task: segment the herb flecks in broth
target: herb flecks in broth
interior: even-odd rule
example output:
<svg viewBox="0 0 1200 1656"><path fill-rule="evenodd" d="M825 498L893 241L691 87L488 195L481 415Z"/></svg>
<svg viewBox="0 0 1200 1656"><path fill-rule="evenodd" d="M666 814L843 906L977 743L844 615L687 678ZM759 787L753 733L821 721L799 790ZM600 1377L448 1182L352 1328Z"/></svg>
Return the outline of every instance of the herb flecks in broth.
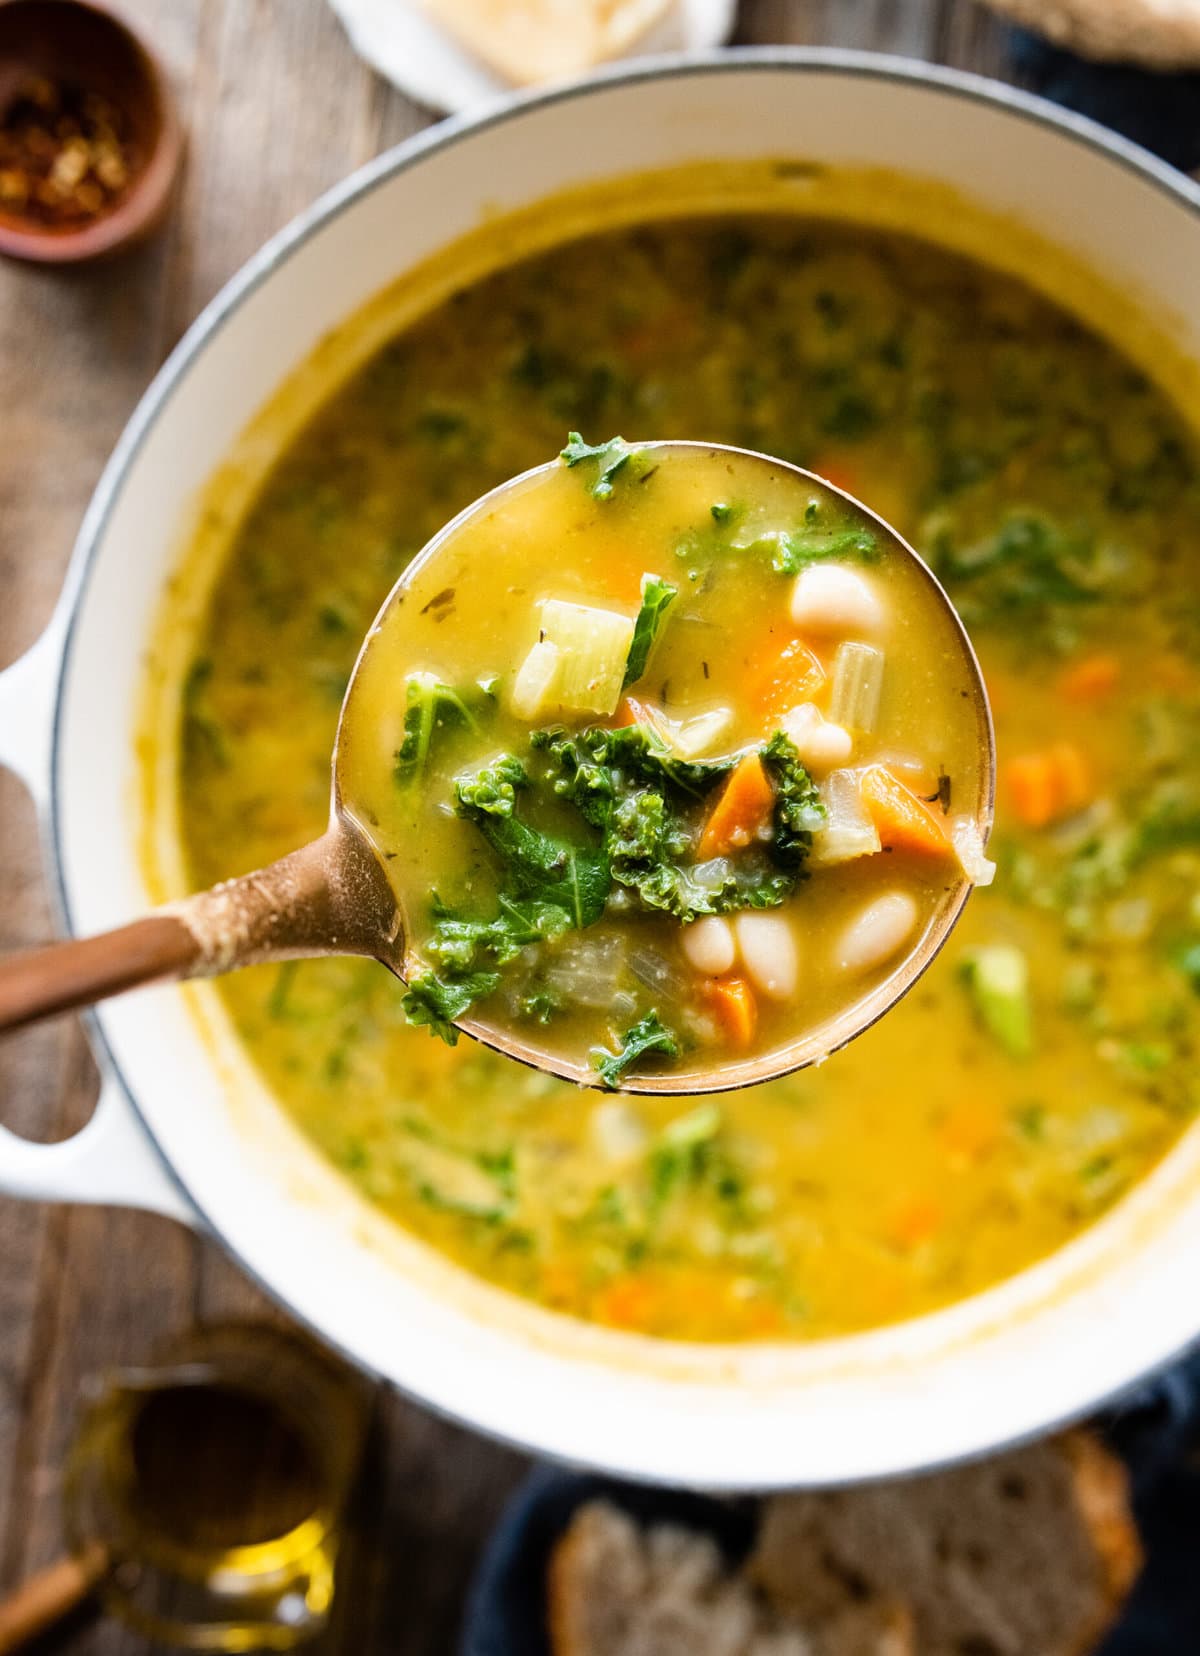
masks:
<svg viewBox="0 0 1200 1656"><path fill-rule="evenodd" d="M945 953L899 1009L819 1070L700 1106L647 1098L589 1098L465 1042L452 1052L405 1027L401 987L372 965L328 960L240 974L221 989L244 1040L285 1107L359 1187L397 1221L485 1278L568 1313L669 1337L810 1339L878 1325L954 1302L1046 1255L1107 1209L1161 1157L1196 1112L1200 1016L1200 669L1200 480L1193 437L1161 393L1112 348L1028 289L921 242L803 220L760 217L651 226L573 243L488 278L395 339L287 451L240 532L194 653L199 670L187 705L181 817L197 886L266 862L323 830L337 707L361 637L403 564L457 509L560 447L563 430L643 432L737 443L808 465L875 507L937 565L967 615L991 690L1000 765L996 885L976 895ZM1063 742L1084 756L1087 805L1039 827L1023 819L1009 766ZM780 658L756 664L764 706L806 663ZM721 490L704 513L744 539L737 501ZM669 626L687 605L686 556L660 572L681 590ZM1078 765L1039 763L1063 799ZM1047 592L1046 560L1084 600ZM981 984L979 950L1009 952Z"/></svg>

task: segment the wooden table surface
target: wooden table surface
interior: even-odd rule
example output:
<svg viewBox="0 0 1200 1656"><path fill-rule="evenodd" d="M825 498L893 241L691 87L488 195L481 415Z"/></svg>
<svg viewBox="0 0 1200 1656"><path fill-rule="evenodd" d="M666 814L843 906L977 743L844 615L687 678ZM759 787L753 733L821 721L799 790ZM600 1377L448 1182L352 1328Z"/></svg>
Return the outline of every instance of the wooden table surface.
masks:
<svg viewBox="0 0 1200 1656"><path fill-rule="evenodd" d="M190 142L178 207L156 243L105 268L62 275L0 262L0 665L11 661L34 640L50 614L83 509L112 445L141 392L187 324L262 241L336 180L430 122L431 113L407 100L356 60L325 0L123 0L171 68ZM203 1321L277 1315L214 1245L152 1215L0 1201L0 1595L54 1558L61 1549L60 1479L82 1379L105 1366L139 1359L165 1338ZM334 1623L314 1650L368 1656L451 1651L466 1584L482 1542L527 1467L523 1458L439 1421L381 1389L366 1497L369 1536L342 1583ZM971 0L744 0L738 40L844 45L892 51L1005 77L1005 31ZM70 1024L26 1034L0 1047L0 1122L33 1139L63 1138L85 1122L95 1097L96 1073L79 1028ZM17 782L0 771L0 950L47 936L50 925L32 810ZM121 1625L85 1615L38 1647L78 1656L138 1656L154 1647Z"/></svg>

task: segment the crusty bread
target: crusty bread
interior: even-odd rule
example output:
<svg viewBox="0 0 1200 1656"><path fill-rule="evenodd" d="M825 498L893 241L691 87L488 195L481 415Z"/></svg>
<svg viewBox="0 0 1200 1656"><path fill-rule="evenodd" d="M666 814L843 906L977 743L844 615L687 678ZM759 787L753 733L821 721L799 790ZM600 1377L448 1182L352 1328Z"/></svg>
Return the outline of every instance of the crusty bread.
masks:
<svg viewBox="0 0 1200 1656"><path fill-rule="evenodd" d="M626 51L666 13L671 0L421 0L425 10L486 64L513 82L530 84L573 76Z"/></svg>
<svg viewBox="0 0 1200 1656"><path fill-rule="evenodd" d="M818 1620L852 1597L900 1596L912 1607L919 1656L1086 1656L1114 1621L1140 1566L1140 1548L1129 1510L1124 1468L1091 1434L1075 1434L917 1480L852 1490L783 1496L768 1502L749 1573L772 1602L800 1617Z"/></svg>
<svg viewBox="0 0 1200 1656"><path fill-rule="evenodd" d="M843 1606L808 1629L798 1618L773 1612L742 1576L731 1574L711 1538L668 1524L644 1529L610 1503L595 1500L580 1508L552 1556L548 1587L548 1621L554 1656L914 1656L909 1619L903 1609L868 1603Z"/></svg>
<svg viewBox="0 0 1200 1656"><path fill-rule="evenodd" d="M989 0L990 4L1024 26L1048 36L1053 41L1091 58L1139 63L1155 69L1186 68L1200 66L1200 0Z"/></svg>

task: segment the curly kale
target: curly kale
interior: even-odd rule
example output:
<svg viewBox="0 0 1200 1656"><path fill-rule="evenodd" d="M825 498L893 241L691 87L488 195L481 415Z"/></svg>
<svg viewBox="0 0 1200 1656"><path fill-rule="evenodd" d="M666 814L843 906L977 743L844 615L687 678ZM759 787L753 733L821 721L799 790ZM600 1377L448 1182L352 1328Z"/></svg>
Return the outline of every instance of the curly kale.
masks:
<svg viewBox="0 0 1200 1656"><path fill-rule="evenodd" d="M778 733L761 753L776 790L775 837L771 847L753 848L730 861L696 865L689 857L698 831L697 807L733 769L737 758L693 762L674 757L644 724L612 730L593 727L574 734L557 727L532 733L531 744L548 756L555 794L571 802L589 824L601 830L614 882L636 892L644 907L665 912L686 923L706 915L777 906L792 892L811 845L811 832L824 818L815 786L787 738Z"/></svg>
<svg viewBox="0 0 1200 1656"><path fill-rule="evenodd" d="M425 971L409 979L402 1005L408 1021L415 1026L425 1026L452 1047L457 1043L459 1032L455 1024L477 1000L484 999L498 987L501 976L496 972L480 972L463 975L440 975Z"/></svg>
<svg viewBox="0 0 1200 1656"><path fill-rule="evenodd" d="M777 861L787 867L800 868L810 852L813 832L822 826L826 813L815 784L799 757L796 747L784 733L777 731L761 751L761 757L775 790L773 853Z"/></svg>
<svg viewBox="0 0 1200 1656"><path fill-rule="evenodd" d="M615 1091L626 1072L646 1055L656 1054L671 1058L678 1056L679 1046L677 1038L671 1030L663 1024L656 1009L652 1009L648 1014L622 1036L620 1049L614 1054L599 1048L593 1053L593 1063L605 1088Z"/></svg>
<svg viewBox="0 0 1200 1656"><path fill-rule="evenodd" d="M455 789L455 812L477 826L503 864L510 895L558 907L566 912L571 924L583 929L601 917L612 882L607 859L602 850L580 845L543 833L520 820L515 809L517 792L529 785L529 777L520 761L508 755L468 780L460 780Z"/></svg>
<svg viewBox="0 0 1200 1656"><path fill-rule="evenodd" d="M693 858L710 798L737 760L689 761L674 757L645 725L615 729L591 727L572 733L558 727L531 733L531 750L543 759L544 771L533 775L517 757L508 754L455 785L455 811L478 828L502 866L497 913L486 917L456 912L434 898L432 933L423 950L433 969L412 981L405 1004L410 1017L449 1039L454 1020L498 987L501 972L529 946L556 942L572 929L584 930L602 917L614 883L636 897L643 909L669 914L685 924L704 916L778 906L794 891L824 809L793 744L779 732L759 751L775 793L772 839L724 858L698 863ZM548 784L555 797L576 809L591 844L547 832L522 819L520 803Z"/></svg>

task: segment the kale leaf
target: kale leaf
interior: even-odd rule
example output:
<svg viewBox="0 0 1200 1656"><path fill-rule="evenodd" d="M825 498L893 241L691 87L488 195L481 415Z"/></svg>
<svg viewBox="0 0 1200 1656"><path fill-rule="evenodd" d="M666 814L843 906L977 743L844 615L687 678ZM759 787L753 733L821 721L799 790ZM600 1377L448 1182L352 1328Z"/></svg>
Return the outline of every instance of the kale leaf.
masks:
<svg viewBox="0 0 1200 1656"><path fill-rule="evenodd" d="M647 1055L656 1054L671 1058L678 1056L679 1046L676 1036L661 1020L655 1008L622 1035L620 1049L614 1054L599 1048L593 1054L593 1062L606 1089L615 1090L627 1071Z"/></svg>
<svg viewBox="0 0 1200 1656"><path fill-rule="evenodd" d="M648 573L643 575L641 585L641 604L628 654L622 689L635 682L646 672L651 651L665 622L667 610L678 594L678 588L660 577Z"/></svg>
<svg viewBox="0 0 1200 1656"><path fill-rule="evenodd" d="M499 985L500 978L497 972L478 972L465 975L442 977L430 972L424 972L409 979L402 1005L408 1021L415 1026L426 1026L450 1046L457 1044L459 1032L455 1025L473 1003L492 993Z"/></svg>
<svg viewBox="0 0 1200 1656"><path fill-rule="evenodd" d="M640 723L612 730L594 726L572 733L561 727L551 727L531 733L531 746L546 752L552 765L560 772L553 791L572 802L586 820L599 827L607 827L613 801L630 786L673 787L696 799L702 798L736 765L736 757L705 761L690 761L674 756L648 724Z"/></svg>
<svg viewBox="0 0 1200 1656"><path fill-rule="evenodd" d="M597 462L598 474L590 489L591 496L599 500L609 499L613 492L613 479L628 463L636 451L619 436L599 445L588 445L578 432L569 432L567 445L559 455L567 467L572 468L585 461L593 460Z"/></svg>
<svg viewBox="0 0 1200 1656"><path fill-rule="evenodd" d="M786 867L799 868L810 853L813 832L822 826L826 813L815 784L799 757L796 747L783 732L777 731L761 751L761 758L774 786L775 794L773 851L776 859Z"/></svg>
<svg viewBox="0 0 1200 1656"><path fill-rule="evenodd" d="M868 528L851 528L835 531L807 527L803 529L767 534L736 548L754 554L768 555L774 572L788 576L795 575L812 564L833 560L848 560L869 563L878 562L881 555L877 536Z"/></svg>
<svg viewBox="0 0 1200 1656"><path fill-rule="evenodd" d="M500 894L498 915L490 920L460 915L442 905L435 895L434 902L435 927L423 951L438 968L466 975L489 962L502 967L510 964L526 946L559 938L571 927L571 917L558 904L542 902L519 902Z"/></svg>
<svg viewBox="0 0 1200 1656"><path fill-rule="evenodd" d="M519 760L507 755L471 779L458 781L455 790L456 812L476 825L504 864L511 895L564 909L572 924L581 929L595 923L601 915L612 883L607 858L601 849L582 846L539 831L520 820L515 813L516 793L529 785L528 776Z"/></svg>
<svg viewBox="0 0 1200 1656"><path fill-rule="evenodd" d="M459 724L475 730L476 720L459 692L439 681L430 672L416 672L406 679L406 704L403 739L395 754L394 775L397 782L406 786L422 774L427 763L436 730L448 724Z"/></svg>

